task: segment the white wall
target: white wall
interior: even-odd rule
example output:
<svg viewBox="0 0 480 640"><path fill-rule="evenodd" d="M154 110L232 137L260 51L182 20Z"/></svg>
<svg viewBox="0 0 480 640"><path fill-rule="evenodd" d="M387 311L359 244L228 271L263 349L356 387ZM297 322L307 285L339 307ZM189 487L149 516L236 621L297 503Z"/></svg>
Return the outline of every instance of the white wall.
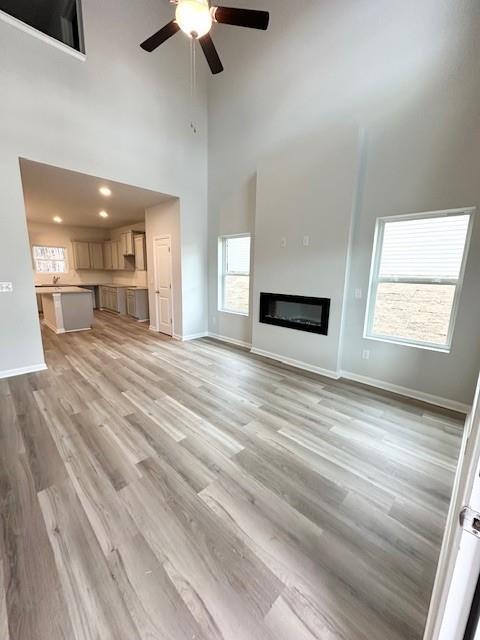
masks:
<svg viewBox="0 0 480 640"><path fill-rule="evenodd" d="M59 284L94 284L107 282L111 275L102 271L93 271L75 270L74 265L73 241L102 241L108 238L110 234L108 230L97 228L79 227L51 224L32 223L28 222L28 230L30 247L37 245L63 247L67 249L67 257L68 273L60 275ZM52 274L46 274L34 273L35 285L52 284ZM34 269L32 257L30 263L32 269ZM33 255L30 250L30 257Z"/></svg>
<svg viewBox="0 0 480 640"><path fill-rule="evenodd" d="M289 143L261 162L258 172L255 232L253 306L253 334L252 343L255 350L271 353L284 358L296 360L314 369L318 368L334 376L337 371L341 321L345 283L348 245L357 167L359 136L356 126L331 126L328 129L307 139ZM327 298L331 299L329 336L297 331L259 323L259 301L261 292L268 292ZM308 246L304 246L304 237L308 237Z"/></svg>
<svg viewBox="0 0 480 640"><path fill-rule="evenodd" d="M183 295L190 296L190 292L182 285L182 269L183 263L182 256L180 203L178 199L173 199L146 210L146 238L148 273L149 304L150 310L150 325L153 330L158 326L156 303L154 272L154 242L157 237L170 236L171 242L172 276L173 332L176 337L181 338L192 334L183 333L185 325L182 315L183 309L188 306L182 298Z"/></svg>
<svg viewBox="0 0 480 640"><path fill-rule="evenodd" d="M253 231L256 209L252 188L258 167L276 148L305 141L334 122L354 122L368 133L364 167L360 162L357 169L358 189L351 273L344 327L343 368L351 372L460 402L471 402L480 360L479 322L480 224L476 225L452 353L448 355L368 341L371 357L368 363L360 358L366 345L362 338L365 300L353 301L353 290L360 286L366 294L375 217L480 204L480 147L474 134L479 128L478 104L480 97L480 13L477 1L464 0L396 0L347 0L340 4L321 0L263 0L261 5L271 11L271 28L267 33L218 27L215 38L227 72L209 82L209 181L210 331L248 342L252 319L232 320L217 311L217 236L223 233ZM258 7L259 2L232 0L232 5Z"/></svg>
<svg viewBox="0 0 480 640"><path fill-rule="evenodd" d="M157 0L82 0L87 56L83 62L0 20L0 85L3 91L0 106L0 225L3 247L0 256L0 281L13 281L13 294L0 294L0 371L35 366L44 362L36 309L19 165L21 157L177 196L181 199L185 332L195 333L206 329L206 234L207 130L204 82L205 63L200 61L198 121L199 133L195 136L190 129L189 44L180 34L154 54L147 55L138 44L172 18L172 6Z"/></svg>

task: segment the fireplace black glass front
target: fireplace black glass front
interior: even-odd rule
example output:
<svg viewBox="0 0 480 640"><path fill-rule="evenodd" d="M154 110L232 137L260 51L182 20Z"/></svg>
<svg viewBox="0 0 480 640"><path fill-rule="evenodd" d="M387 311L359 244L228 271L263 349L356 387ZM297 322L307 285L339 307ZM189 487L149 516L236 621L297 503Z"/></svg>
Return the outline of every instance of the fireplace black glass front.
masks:
<svg viewBox="0 0 480 640"><path fill-rule="evenodd" d="M280 326L317 334L328 335L328 328L331 299L268 293L260 293L260 322L262 323Z"/></svg>

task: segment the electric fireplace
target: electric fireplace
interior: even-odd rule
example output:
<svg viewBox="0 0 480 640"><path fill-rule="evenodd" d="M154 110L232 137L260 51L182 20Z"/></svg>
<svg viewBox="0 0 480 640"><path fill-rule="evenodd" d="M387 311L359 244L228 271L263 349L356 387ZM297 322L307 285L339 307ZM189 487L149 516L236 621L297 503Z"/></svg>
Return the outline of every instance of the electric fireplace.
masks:
<svg viewBox="0 0 480 640"><path fill-rule="evenodd" d="M268 293L260 293L260 322L317 334L328 335L328 330L330 307L331 300L326 298L309 297Z"/></svg>

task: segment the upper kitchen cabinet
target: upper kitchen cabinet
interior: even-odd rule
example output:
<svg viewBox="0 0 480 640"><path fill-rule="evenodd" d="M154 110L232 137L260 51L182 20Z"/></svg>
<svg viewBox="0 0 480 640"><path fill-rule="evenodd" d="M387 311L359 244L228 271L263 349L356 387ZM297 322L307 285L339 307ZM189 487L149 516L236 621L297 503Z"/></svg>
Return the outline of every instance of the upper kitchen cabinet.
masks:
<svg viewBox="0 0 480 640"><path fill-rule="evenodd" d="M132 230L121 233L121 252L123 256L133 256L135 252L134 237L134 232Z"/></svg>
<svg viewBox="0 0 480 640"><path fill-rule="evenodd" d="M90 264L91 269L96 270L103 270L104 266L103 243L99 242L89 243Z"/></svg>
<svg viewBox="0 0 480 640"><path fill-rule="evenodd" d="M105 241L104 244L104 266L105 270L109 270L109 271L114 269L113 260L112 245L112 241Z"/></svg>
<svg viewBox="0 0 480 640"><path fill-rule="evenodd" d="M90 263L90 243L86 242L73 242L72 244L73 248L74 266L76 270L87 270L91 268Z"/></svg>
<svg viewBox="0 0 480 640"><path fill-rule="evenodd" d="M112 269L115 270L120 270L120 255L119 257L120 251L120 242L113 240L115 241L111 241L112 253Z"/></svg>
<svg viewBox="0 0 480 640"><path fill-rule="evenodd" d="M145 235L143 234L136 235L134 240L135 258L135 269L138 271L146 271L146 252Z"/></svg>
<svg viewBox="0 0 480 640"><path fill-rule="evenodd" d="M72 243L73 248L74 268L77 270L104 270L104 266L103 243L96 242L74 241Z"/></svg>

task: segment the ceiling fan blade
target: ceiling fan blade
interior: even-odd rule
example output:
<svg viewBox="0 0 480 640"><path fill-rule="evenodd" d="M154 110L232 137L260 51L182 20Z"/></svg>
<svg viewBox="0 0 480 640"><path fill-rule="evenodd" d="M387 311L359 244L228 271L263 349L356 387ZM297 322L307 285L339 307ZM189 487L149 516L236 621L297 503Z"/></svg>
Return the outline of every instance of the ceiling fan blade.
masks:
<svg viewBox="0 0 480 640"><path fill-rule="evenodd" d="M270 14L266 11L234 8L219 6L217 7L212 7L212 14L215 21L219 23L262 30L268 30Z"/></svg>
<svg viewBox="0 0 480 640"><path fill-rule="evenodd" d="M180 29L179 25L175 21L171 21L161 29L141 44L141 48L148 52L152 52L167 40L178 32Z"/></svg>
<svg viewBox="0 0 480 640"><path fill-rule="evenodd" d="M224 68L218 54L212 39L210 35L208 34L198 39L208 63L213 74L217 74L222 72Z"/></svg>

